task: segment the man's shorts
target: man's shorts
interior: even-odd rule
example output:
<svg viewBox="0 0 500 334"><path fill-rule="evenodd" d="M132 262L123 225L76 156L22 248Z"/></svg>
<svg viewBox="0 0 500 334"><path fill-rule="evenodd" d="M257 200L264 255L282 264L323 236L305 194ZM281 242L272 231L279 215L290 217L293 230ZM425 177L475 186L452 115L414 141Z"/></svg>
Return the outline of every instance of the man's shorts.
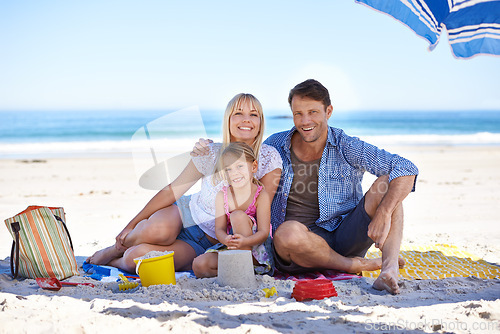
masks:
<svg viewBox="0 0 500 334"><path fill-rule="evenodd" d="M180 233L176 239L186 242L195 250L197 256L202 254L209 248L214 245L209 241L206 235L201 229L194 221L191 214L189 207L190 196L183 196L174 203L178 208L180 212L183 223L183 226Z"/></svg>
<svg viewBox="0 0 500 334"><path fill-rule="evenodd" d="M338 228L331 232L318 226L314 223L308 227L310 231L318 235L324 239L333 250L346 257L364 257L367 251L373 243L372 239L368 237L368 227L371 221L369 216L364 209L365 198L363 197L356 207L344 218ZM287 272L292 274L320 270L325 268L307 268L299 266L293 262L288 263L279 257L273 245L272 250L275 261L276 268L281 271Z"/></svg>

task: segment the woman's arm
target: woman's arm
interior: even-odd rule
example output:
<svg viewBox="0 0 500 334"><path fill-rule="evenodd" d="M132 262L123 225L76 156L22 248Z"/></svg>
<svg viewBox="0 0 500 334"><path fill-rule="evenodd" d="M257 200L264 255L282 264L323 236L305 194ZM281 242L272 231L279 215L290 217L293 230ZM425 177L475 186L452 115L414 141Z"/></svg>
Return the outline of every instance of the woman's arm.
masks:
<svg viewBox="0 0 500 334"><path fill-rule="evenodd" d="M157 211L171 205L196 183L203 175L197 169L191 160L178 177L171 183L157 193L146 205L125 227L116 238L117 242L122 245L127 234L141 221L148 218Z"/></svg>
<svg viewBox="0 0 500 334"><path fill-rule="evenodd" d="M277 189L280 181L281 173L281 168L277 168L273 170L264 175L260 180L264 186L264 187L270 198L272 202L272 200Z"/></svg>

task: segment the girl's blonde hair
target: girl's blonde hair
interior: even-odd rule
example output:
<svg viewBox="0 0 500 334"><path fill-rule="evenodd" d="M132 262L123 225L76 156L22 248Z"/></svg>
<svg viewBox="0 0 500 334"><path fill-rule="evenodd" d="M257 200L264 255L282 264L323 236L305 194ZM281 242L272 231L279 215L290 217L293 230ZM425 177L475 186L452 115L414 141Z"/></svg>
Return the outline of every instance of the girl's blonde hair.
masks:
<svg viewBox="0 0 500 334"><path fill-rule="evenodd" d="M223 118L222 131L223 138L222 149L223 150L228 146L231 141L231 137L229 125L231 115L235 112L233 111L240 109L242 105L249 101L253 109L254 109L258 112L260 119L260 128L258 133L251 147L258 158L263 140L265 122L264 119L262 106L258 99L251 94L245 93L240 93L233 97L229 102L226 108L225 113Z"/></svg>
<svg viewBox="0 0 500 334"><path fill-rule="evenodd" d="M232 163L237 160L243 156L246 162L251 163L257 161L256 155L252 149L249 145L243 142L232 142L224 149L218 158L216 165L216 169L213 175L213 184L215 185L223 180L227 180L226 175L224 171L226 166L224 163L224 158L231 158L230 163ZM252 182L258 185L263 185L260 181L253 176Z"/></svg>

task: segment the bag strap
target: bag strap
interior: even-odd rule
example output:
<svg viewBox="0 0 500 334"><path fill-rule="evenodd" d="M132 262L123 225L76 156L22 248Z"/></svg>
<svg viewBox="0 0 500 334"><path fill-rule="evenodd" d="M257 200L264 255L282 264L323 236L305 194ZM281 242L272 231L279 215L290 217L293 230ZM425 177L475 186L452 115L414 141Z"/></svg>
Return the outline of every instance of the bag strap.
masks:
<svg viewBox="0 0 500 334"><path fill-rule="evenodd" d="M11 252L10 263L11 269L11 273L14 279L17 278L19 269L19 239L20 223L18 222L12 222L11 225L12 231L14 232L15 236L15 241L13 241ZM15 268L14 265L14 257L15 259Z"/></svg>
<svg viewBox="0 0 500 334"><path fill-rule="evenodd" d="M55 215L54 214L55 219L61 222L67 234L70 244L72 250L74 251L72 240L68 229L67 228L65 222L59 216Z"/></svg>

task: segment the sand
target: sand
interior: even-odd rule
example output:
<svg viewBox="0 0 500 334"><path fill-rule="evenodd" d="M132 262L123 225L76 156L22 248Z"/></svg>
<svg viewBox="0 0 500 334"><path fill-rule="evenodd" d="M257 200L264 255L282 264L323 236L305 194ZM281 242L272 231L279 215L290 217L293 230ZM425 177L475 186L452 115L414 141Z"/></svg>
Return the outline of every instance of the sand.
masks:
<svg viewBox="0 0 500 334"><path fill-rule="evenodd" d="M71 277L68 282L95 282L95 288L85 286L65 287L57 292L40 289L33 279L12 280L9 273L9 257L12 240L5 226L0 234L0 333L138 333L163 330L178 333L301 333L341 332L354 333L391 332L420 333L424 332L491 333L500 332L500 280L484 280L473 277L406 281L401 282L401 294L394 296L372 289L372 279L362 278L333 282L339 295L319 301L297 302L291 298L294 282L290 280L276 280L268 276L258 276L256 289L236 289L218 286L216 279L197 279L185 276L178 278L177 285L143 287L127 292L113 292L113 283L98 282L82 275ZM500 147L490 146L461 147L427 146L389 147L389 150L414 160L420 170L416 191L405 200L405 228L404 243L419 245L442 243L455 245L492 263L500 265L500 234L497 211L500 200ZM92 158L57 158L33 160L0 160L0 218L5 219L23 210L29 205L63 206L65 210L79 265L96 250L111 244L119 231L156 192L140 188L132 159L127 157L96 157ZM276 287L278 295L266 299L262 288ZM370 177L365 177L365 186L374 180Z"/></svg>

